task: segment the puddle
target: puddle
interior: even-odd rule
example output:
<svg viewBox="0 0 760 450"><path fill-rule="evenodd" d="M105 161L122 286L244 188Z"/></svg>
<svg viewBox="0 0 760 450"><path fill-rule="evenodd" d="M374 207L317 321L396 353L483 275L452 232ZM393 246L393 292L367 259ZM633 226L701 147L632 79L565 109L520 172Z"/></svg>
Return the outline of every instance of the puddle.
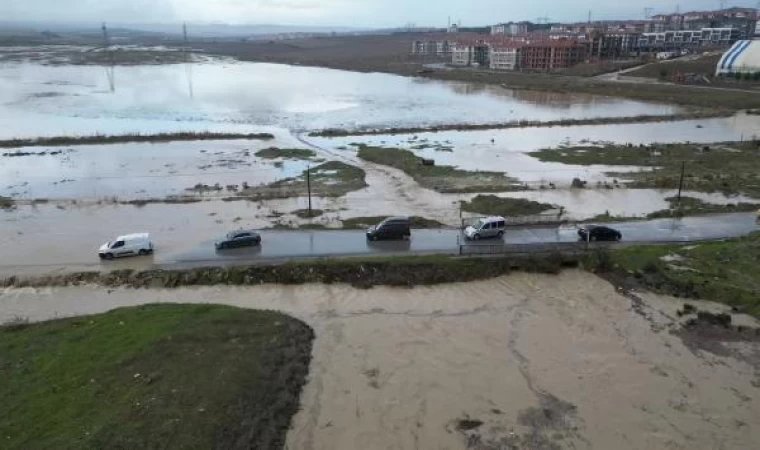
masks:
<svg viewBox="0 0 760 450"><path fill-rule="evenodd" d="M106 68L97 66L45 66L33 63L7 63L0 67L0 122L4 123L0 138L52 135L193 130L232 130L251 125L301 129L407 126L421 126L466 121L472 123L492 123L519 120L559 120L567 117L582 118L667 114L678 112L679 107L598 96L571 94L552 94L504 89L500 87L409 78L383 74L367 74L327 69L256 63L242 63L223 60L200 64L184 65L130 66L114 68L116 89L111 93ZM55 90L56 96L38 96Z"/></svg>

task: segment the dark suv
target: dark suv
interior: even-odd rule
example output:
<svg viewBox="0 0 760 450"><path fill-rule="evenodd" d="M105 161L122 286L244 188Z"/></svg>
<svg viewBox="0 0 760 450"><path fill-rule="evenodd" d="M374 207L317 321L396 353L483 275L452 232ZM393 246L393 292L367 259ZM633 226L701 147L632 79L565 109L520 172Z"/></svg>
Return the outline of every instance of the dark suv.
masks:
<svg viewBox="0 0 760 450"><path fill-rule="evenodd" d="M620 241L622 238L622 234L617 230L604 226L599 226L592 225L578 229L578 234L581 240L586 241Z"/></svg>
<svg viewBox="0 0 760 450"><path fill-rule="evenodd" d="M410 219L407 217L389 217L378 224L369 228L366 233L367 239L372 240L376 240L393 239L397 240L402 239L407 239L411 236L410 225Z"/></svg>

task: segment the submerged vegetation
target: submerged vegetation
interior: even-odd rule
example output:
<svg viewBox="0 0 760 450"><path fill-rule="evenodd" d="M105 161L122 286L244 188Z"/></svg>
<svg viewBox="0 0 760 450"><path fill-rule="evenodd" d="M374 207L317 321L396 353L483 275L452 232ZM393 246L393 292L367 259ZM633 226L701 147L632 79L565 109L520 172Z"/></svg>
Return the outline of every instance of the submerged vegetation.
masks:
<svg viewBox="0 0 760 450"><path fill-rule="evenodd" d="M647 169L636 172L617 173L612 170L609 175L624 179L629 187L646 188L678 189L682 168L684 172L684 189L702 192L718 192L730 195L735 194L743 194L760 198L760 141L748 141L746 142L729 142L709 145L684 143L678 144L655 144L648 146L619 145L589 146L541 150L530 154L542 161L581 165L640 166Z"/></svg>
<svg viewBox="0 0 760 450"><path fill-rule="evenodd" d="M91 145L102 144L156 142L187 141L218 140L267 140L274 139L274 135L267 133L230 133L208 132L178 132L174 133L144 134L109 135L73 136L43 137L30 139L18 139L0 140L0 148L9 148L39 146Z"/></svg>
<svg viewBox="0 0 760 450"><path fill-rule="evenodd" d="M330 161L314 167L308 170L309 179L312 195L327 197L338 197L350 192L366 187L366 173L360 168L338 161ZM259 199L268 198L283 198L304 196L308 195L307 170L299 176L285 179L261 186L247 186L240 191L237 198Z"/></svg>
<svg viewBox="0 0 760 450"><path fill-rule="evenodd" d="M566 126L602 125L663 122L728 116L730 113L718 110L696 111L670 115L644 115L625 117L588 118L584 119L568 119L549 121L524 120L502 123L478 124L467 123L449 124L430 126L406 127L398 127L374 129L328 129L312 132L309 136L318 137L337 137L375 135L388 135L451 131L465 131L524 128L540 128Z"/></svg>
<svg viewBox="0 0 760 450"><path fill-rule="evenodd" d="M298 410L300 393L308 371L314 334L307 324L277 312L248 310L215 305L149 305L117 309L108 313L32 324L17 320L0 328L0 399L4 408L0 418L0 431L5 449L62 448L283 448L291 418Z"/></svg>
<svg viewBox="0 0 760 450"><path fill-rule="evenodd" d="M490 192L500 192L522 190L526 189L514 179L506 176L503 172L473 171L466 171L449 166L426 165L424 160L408 150L393 148L373 147L359 144L358 156L367 161L392 167L403 171L424 187L443 193Z"/></svg>
<svg viewBox="0 0 760 450"><path fill-rule="evenodd" d="M273 147L268 147L270 148L262 149L255 153L255 156L266 159L276 159L280 158L285 159L310 160L316 157L316 153L312 150L306 149L284 149Z"/></svg>
<svg viewBox="0 0 760 450"><path fill-rule="evenodd" d="M14 200L8 197L0 196L0 209L12 209L15 205L15 204Z"/></svg>

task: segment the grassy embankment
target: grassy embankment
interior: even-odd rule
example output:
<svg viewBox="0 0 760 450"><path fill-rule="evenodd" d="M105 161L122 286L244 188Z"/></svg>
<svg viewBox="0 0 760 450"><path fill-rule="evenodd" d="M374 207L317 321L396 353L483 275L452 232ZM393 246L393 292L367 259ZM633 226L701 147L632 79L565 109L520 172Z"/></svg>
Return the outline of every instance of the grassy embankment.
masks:
<svg viewBox="0 0 760 450"><path fill-rule="evenodd" d="M656 144L649 146L632 146L610 145L599 147L590 146L541 150L530 154L542 161L579 165L640 166L647 170L625 173L611 171L607 175L624 180L629 188L678 189L682 167L685 162L684 190L731 195L741 194L760 199L760 143L756 141L723 143L707 145L699 144ZM668 217L674 215L690 215L717 212L729 212L753 210L759 207L749 203L736 203L732 205L711 205L692 198L682 198L679 211L664 210L651 214L649 218ZM675 199L668 199L672 206L676 206Z"/></svg>
<svg viewBox="0 0 760 450"><path fill-rule="evenodd" d="M760 318L760 233L755 233L744 238L725 241L685 245L661 245L626 247L607 253L593 253L588 266L629 281L655 292L682 297L711 300L727 304Z"/></svg>
<svg viewBox="0 0 760 450"><path fill-rule="evenodd" d="M579 119L566 119L551 121L521 120L503 123L494 123L480 124L464 123L446 124L430 126L402 127L359 129L339 129L331 128L312 132L309 136L318 137L334 137L406 134L449 131L468 131L523 128L542 128L597 125L630 124L635 123L654 123L705 118L724 117L732 115L732 111L712 109L714 110L695 110L690 112L668 115L644 115L624 117L614 117ZM447 151L447 147L441 146L440 151ZM417 148L428 148L421 146Z"/></svg>
<svg viewBox="0 0 760 450"><path fill-rule="evenodd" d="M179 141L224 140L267 140L274 139L274 135L267 133L227 133L205 132L178 132L174 133L144 134L109 135L75 136L43 137L31 139L18 139L0 140L0 148L9 148L39 146L94 145L99 144L132 143L148 142L149 143Z"/></svg>
<svg viewBox="0 0 760 450"><path fill-rule="evenodd" d="M273 147L268 147L270 148L262 149L255 153L255 156L265 159L286 159L307 160L311 160L315 158L316 154L313 150L305 149L284 149Z"/></svg>
<svg viewBox="0 0 760 450"><path fill-rule="evenodd" d="M752 109L760 107L760 93L748 91L730 91L718 89L706 89L700 86L691 86L667 84L648 84L644 87L640 84L606 81L592 78L539 73L503 72L496 72L465 70L448 70L422 75L427 78L450 81L463 81L502 85L504 88L569 93L580 93L627 98L636 100L675 104L702 108L728 110Z"/></svg>
<svg viewBox="0 0 760 450"><path fill-rule="evenodd" d="M339 197L349 192L361 189L367 186L365 178L366 174L363 169L338 161L330 161L314 167L310 169L310 179L312 196ZM262 186L251 186L241 190L237 196L223 199L228 201L249 199L254 200L304 196L308 195L307 176L307 170L299 176L281 180Z"/></svg>
<svg viewBox="0 0 760 450"><path fill-rule="evenodd" d="M344 258L312 260L274 265L264 265L202 268L183 270L162 270L156 269L142 271L122 270L103 273L96 271L36 277L11 277L0 280L0 287L64 286L86 284L96 284L104 286L154 287L173 288L184 286L238 285L258 285L264 283L288 284L321 283L344 283L363 288L381 285L400 286L432 285L445 283L484 280L507 274L514 270L547 273L558 273L563 266L575 266L579 262L576 255L549 254L544 253L527 256L514 256L495 258L462 258L443 255Z"/></svg>
<svg viewBox="0 0 760 450"><path fill-rule="evenodd" d="M477 195L470 201L462 201L462 210L465 211L479 214L509 217L538 215L552 209L558 208L554 205L518 198L504 198L491 195Z"/></svg>
<svg viewBox="0 0 760 450"><path fill-rule="evenodd" d="M122 308L103 314L31 324L20 321L0 328L0 426L4 449L54 448L59 449L102 448L283 448L291 418L298 409L300 392L308 372L313 331L304 323L279 313L208 305L150 305L132 308Z"/></svg>
<svg viewBox="0 0 760 450"><path fill-rule="evenodd" d="M516 180L507 176L501 172L475 171L466 171L450 166L430 166L422 164L422 159L410 151L404 149L376 147L359 145L358 156L367 161L392 167L401 170L411 177L422 186L443 193L492 192L499 192L525 190Z"/></svg>
<svg viewBox="0 0 760 450"><path fill-rule="evenodd" d="M364 229L368 227L379 223L389 216L371 216L369 217L355 217L343 220L341 225L345 229ZM445 228L446 225L438 221L418 216L409 216L411 229L428 229Z"/></svg>

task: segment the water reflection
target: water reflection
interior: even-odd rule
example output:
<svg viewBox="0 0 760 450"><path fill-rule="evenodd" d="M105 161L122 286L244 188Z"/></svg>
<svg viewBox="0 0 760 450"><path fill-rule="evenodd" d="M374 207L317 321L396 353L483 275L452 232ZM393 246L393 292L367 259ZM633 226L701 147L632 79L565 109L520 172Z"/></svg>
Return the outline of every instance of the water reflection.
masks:
<svg viewBox="0 0 760 450"><path fill-rule="evenodd" d="M118 88L112 95L103 96L117 80L111 70L104 79L102 68L93 66L44 66L32 63L9 63L0 68L0 121L5 125L0 131L0 138L50 134L65 128L67 134L83 134L121 132L126 123L151 122L142 131L158 129L216 129L234 124L252 124L297 129L409 126L459 122L490 123L518 120L558 120L566 117L570 108L574 118L626 116L645 114L669 114L677 111L678 107L593 96L517 91L474 83L455 83L427 81L384 74L366 74L325 69L268 64L217 61L206 63L189 63L170 65L119 67ZM59 95L29 100L34 95L50 91L52 84Z"/></svg>

